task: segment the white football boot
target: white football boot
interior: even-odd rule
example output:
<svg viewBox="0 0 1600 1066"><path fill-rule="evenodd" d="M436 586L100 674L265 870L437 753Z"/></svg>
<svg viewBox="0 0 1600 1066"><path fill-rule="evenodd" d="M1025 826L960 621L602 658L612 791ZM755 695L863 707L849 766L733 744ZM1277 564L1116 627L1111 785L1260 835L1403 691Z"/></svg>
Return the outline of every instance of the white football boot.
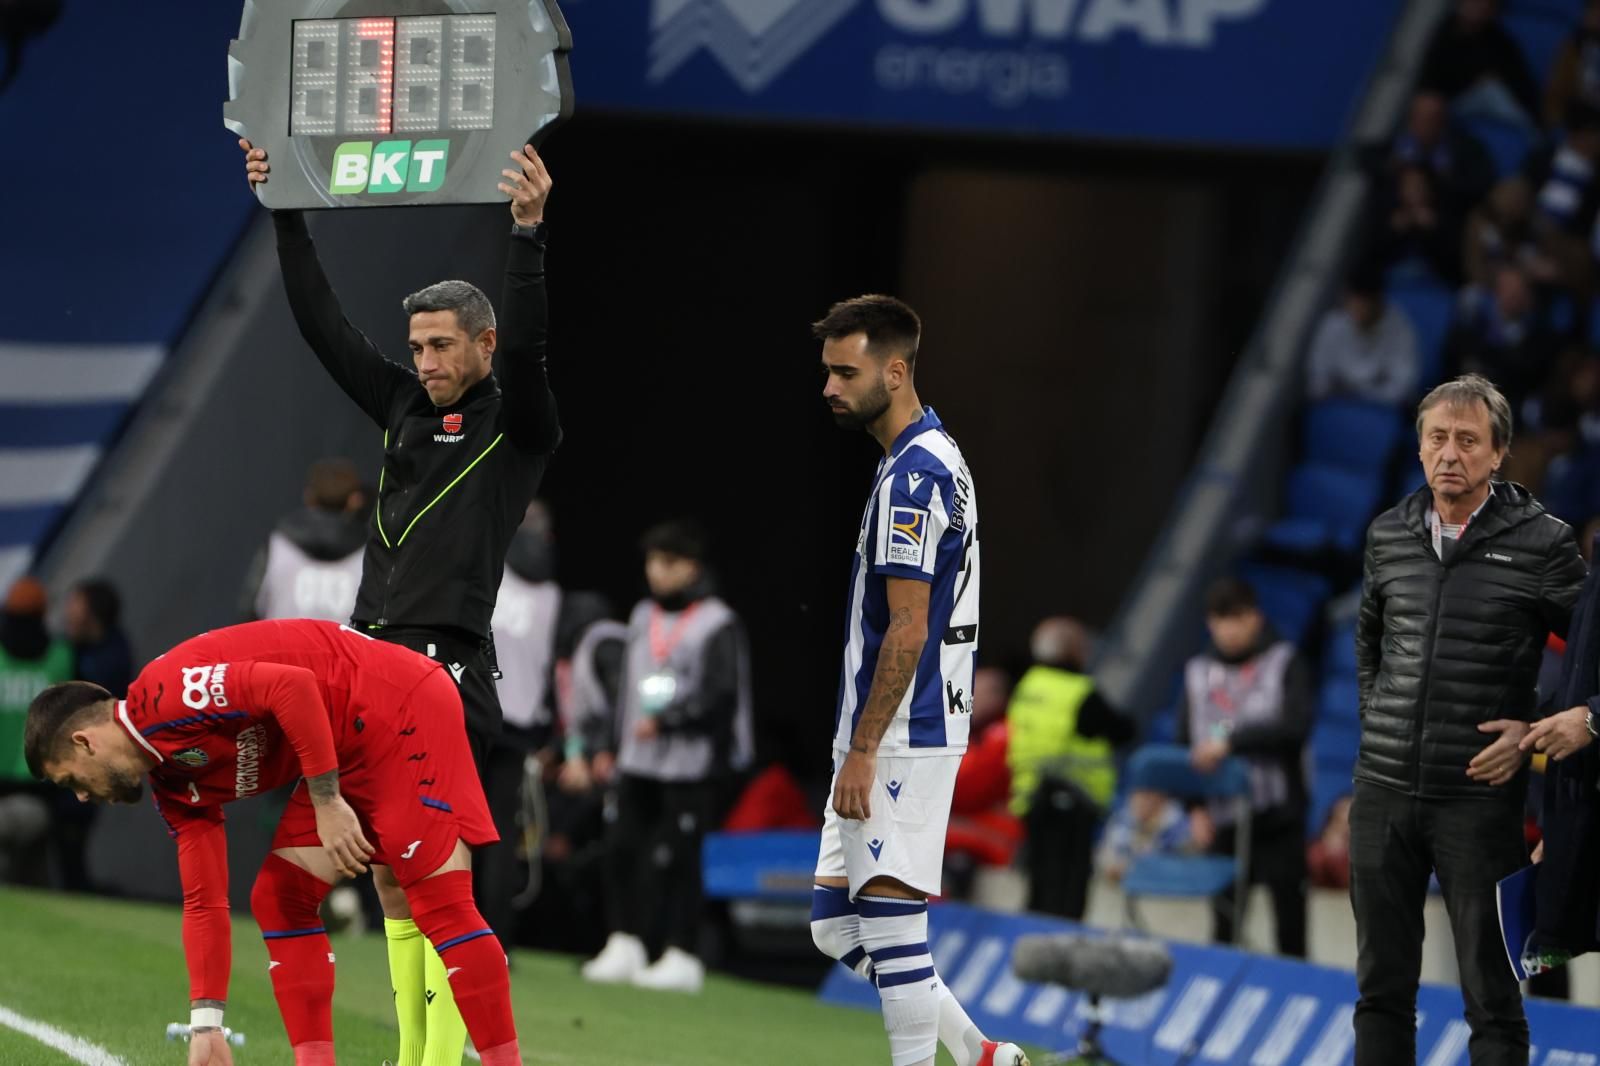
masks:
<svg viewBox="0 0 1600 1066"><path fill-rule="evenodd" d="M583 964L581 974L585 980L598 983L629 983L647 967L648 957L644 945L637 937L621 932L612 932L602 951L594 958Z"/></svg>
<svg viewBox="0 0 1600 1066"><path fill-rule="evenodd" d="M683 992L693 994L700 992L704 982L705 972L703 964L699 959L676 947L669 947L657 961L634 976L631 982L637 987L659 990Z"/></svg>

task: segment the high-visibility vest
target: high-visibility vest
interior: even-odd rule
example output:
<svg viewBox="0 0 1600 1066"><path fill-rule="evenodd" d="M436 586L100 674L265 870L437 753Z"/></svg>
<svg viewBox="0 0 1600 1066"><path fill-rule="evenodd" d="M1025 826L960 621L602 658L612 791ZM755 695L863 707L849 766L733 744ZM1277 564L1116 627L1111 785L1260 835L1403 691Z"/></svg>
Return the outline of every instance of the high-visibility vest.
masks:
<svg viewBox="0 0 1600 1066"><path fill-rule="evenodd" d="M1112 746L1106 738L1084 738L1077 733L1078 712L1094 688L1093 678L1052 667L1037 664L1024 674L1013 693L1007 712L1009 736L1008 761L1012 776L1011 810L1018 815L1026 814L1044 774L1050 771L1077 785L1102 808L1108 807L1116 791L1116 773Z"/></svg>

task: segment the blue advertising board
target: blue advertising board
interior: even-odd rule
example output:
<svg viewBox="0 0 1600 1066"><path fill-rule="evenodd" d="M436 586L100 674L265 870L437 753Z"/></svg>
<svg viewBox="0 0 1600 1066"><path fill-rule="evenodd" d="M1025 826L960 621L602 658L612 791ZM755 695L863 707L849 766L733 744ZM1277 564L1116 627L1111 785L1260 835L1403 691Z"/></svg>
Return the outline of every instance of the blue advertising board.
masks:
<svg viewBox="0 0 1600 1066"><path fill-rule="evenodd" d="M574 35L574 73L579 109L604 109L751 120L786 120L961 131L1281 149L1323 149L1336 141L1402 7L1391 0L1341 0L1337 4L1289 0L561 0Z"/></svg>
<svg viewBox="0 0 1600 1066"><path fill-rule="evenodd" d="M1229 949L1172 943L1174 970L1165 987L1135 1000L1106 1002L1102 1043L1112 1058L1129 1066L1175 1066L1181 1062L1217 1066L1349 1066L1353 1061L1354 975L1349 972ZM1062 989L1019 981L1010 973L1010 953L1019 935L1082 930L1064 921L1036 916L1001 914L956 904L939 904L930 909L930 941L939 973L978 1025L992 1037L1019 1041L1055 1051L1073 1048L1088 1021L1085 997ZM1530 999L1527 1010L1535 1050L1530 1066L1600 1066L1600 1011ZM1419 990L1417 1061L1428 1066L1467 1066L1467 1031L1459 989L1425 985ZM865 979L836 966L821 987L823 1001L877 1010L877 992Z"/></svg>

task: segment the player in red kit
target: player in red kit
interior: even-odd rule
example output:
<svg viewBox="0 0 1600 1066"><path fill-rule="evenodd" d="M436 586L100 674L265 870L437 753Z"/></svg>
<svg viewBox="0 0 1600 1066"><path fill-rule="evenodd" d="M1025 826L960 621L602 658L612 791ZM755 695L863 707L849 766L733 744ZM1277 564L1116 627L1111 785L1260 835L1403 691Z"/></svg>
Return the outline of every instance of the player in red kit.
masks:
<svg viewBox="0 0 1600 1066"><path fill-rule="evenodd" d="M122 701L96 685L71 681L45 690L30 705L23 742L32 773L73 791L84 801L131 803L140 799L147 775L156 805L176 842L184 894L183 939L191 983L191 1066L231 1066L231 1052L220 1029L232 962L222 804L300 780L277 827L270 852L254 883L250 906L266 941L274 990L298 1066L334 1064L331 1013L335 961L317 909L333 882L373 867L374 878L403 890L419 927L445 958L451 987L476 1048L487 1066L520 1064L503 949L472 902L470 849L498 839L469 749L459 691L442 664L331 622L263 621L214 631L183 642L145 668Z"/></svg>

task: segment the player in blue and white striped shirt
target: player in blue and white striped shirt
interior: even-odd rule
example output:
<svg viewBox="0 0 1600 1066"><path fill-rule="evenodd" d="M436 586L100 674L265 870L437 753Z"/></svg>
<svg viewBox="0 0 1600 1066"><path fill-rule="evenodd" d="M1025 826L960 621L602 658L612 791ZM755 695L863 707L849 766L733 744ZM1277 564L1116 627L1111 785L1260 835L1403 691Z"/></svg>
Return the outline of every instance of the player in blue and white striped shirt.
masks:
<svg viewBox="0 0 1600 1066"><path fill-rule="evenodd" d="M812 330L823 343L824 395L840 425L865 429L885 448L860 527L854 561L835 741L835 776L815 878L812 926L818 948L874 981L879 991L894 1066L931 1066L941 1040L960 1066L1027 1066L1019 1047L986 1040L938 977L927 943L927 896L939 893L945 836L956 772L966 746L978 631L979 554L974 484L959 450L932 409L922 406L912 382L921 327L917 315L901 301L874 294L839 303Z"/></svg>

